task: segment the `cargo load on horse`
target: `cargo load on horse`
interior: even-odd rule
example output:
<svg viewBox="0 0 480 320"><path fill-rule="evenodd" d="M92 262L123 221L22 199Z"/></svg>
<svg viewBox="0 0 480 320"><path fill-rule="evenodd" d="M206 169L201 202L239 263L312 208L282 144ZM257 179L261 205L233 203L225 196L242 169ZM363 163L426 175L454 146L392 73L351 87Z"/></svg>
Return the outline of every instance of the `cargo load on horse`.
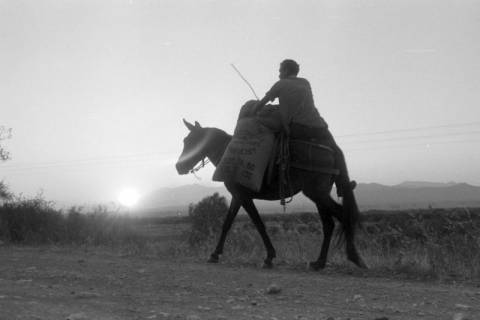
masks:
<svg viewBox="0 0 480 320"><path fill-rule="evenodd" d="M238 183L254 191L260 191L264 175L274 150L275 136L273 132L266 127L255 117L239 117L233 137L215 170L213 177L213 181L219 181L226 182L226 181Z"/></svg>
<svg viewBox="0 0 480 320"><path fill-rule="evenodd" d="M293 139L286 139L281 130L282 125L278 111L278 106L270 106L257 115L252 111L258 102L252 100L244 104L241 109L233 136L216 168L212 180L217 181L237 183L254 191L260 191L263 183L272 184L274 171L283 176L283 181L279 181L278 186L289 188L288 173L288 168L293 167L301 169L338 175L339 170L335 168L334 150L329 147L316 142Z"/></svg>

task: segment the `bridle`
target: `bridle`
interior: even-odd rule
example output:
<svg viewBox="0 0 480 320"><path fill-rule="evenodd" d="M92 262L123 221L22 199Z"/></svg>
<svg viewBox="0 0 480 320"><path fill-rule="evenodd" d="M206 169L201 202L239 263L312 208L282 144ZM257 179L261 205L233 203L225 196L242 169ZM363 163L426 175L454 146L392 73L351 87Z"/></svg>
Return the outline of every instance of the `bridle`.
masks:
<svg viewBox="0 0 480 320"><path fill-rule="evenodd" d="M200 162L200 163L192 168L192 169L188 172L193 174L198 180L199 178L196 174L196 173L207 165L207 164L212 163L212 158L214 163L212 164L217 165L221 158L224 150L228 144L230 140L228 139L224 142L224 146L214 150L214 154L210 154L212 153L207 151L204 157Z"/></svg>
<svg viewBox="0 0 480 320"><path fill-rule="evenodd" d="M204 168L207 164L211 162L208 158L203 158L201 161L201 163L189 171L197 178L199 178L196 174L200 169Z"/></svg>

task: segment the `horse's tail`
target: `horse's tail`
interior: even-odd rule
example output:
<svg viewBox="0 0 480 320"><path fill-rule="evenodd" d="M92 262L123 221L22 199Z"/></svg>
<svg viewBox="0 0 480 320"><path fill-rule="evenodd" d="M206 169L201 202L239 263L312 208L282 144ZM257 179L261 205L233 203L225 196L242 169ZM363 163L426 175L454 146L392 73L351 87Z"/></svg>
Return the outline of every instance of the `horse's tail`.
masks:
<svg viewBox="0 0 480 320"><path fill-rule="evenodd" d="M355 236L356 229L360 226L361 222L360 218L360 214L355 197L353 190L354 186L348 185L343 190L343 220L342 227L339 240L343 242L346 239L348 244L348 242L353 243Z"/></svg>

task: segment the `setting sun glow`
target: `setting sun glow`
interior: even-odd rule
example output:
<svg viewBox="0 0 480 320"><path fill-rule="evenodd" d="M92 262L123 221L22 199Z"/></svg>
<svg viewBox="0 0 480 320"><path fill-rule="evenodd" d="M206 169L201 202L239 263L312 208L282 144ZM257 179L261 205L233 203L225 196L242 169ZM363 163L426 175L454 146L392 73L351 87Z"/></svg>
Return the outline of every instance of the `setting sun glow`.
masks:
<svg viewBox="0 0 480 320"><path fill-rule="evenodd" d="M138 201L140 197L140 195L138 191L132 188L125 188L120 192L118 196L118 200L120 204L126 207L132 207L137 204Z"/></svg>

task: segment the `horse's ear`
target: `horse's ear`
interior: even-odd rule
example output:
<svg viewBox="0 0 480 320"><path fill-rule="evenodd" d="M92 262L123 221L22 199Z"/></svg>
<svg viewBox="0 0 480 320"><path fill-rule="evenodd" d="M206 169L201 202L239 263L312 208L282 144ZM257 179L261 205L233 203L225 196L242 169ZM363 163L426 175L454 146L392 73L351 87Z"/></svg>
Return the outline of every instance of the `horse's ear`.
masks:
<svg viewBox="0 0 480 320"><path fill-rule="evenodd" d="M198 122L199 121L195 121L195 126L197 129L202 127L201 126Z"/></svg>
<svg viewBox="0 0 480 320"><path fill-rule="evenodd" d="M191 131L196 128L195 127L195 126L184 119L183 120L183 121L186 127Z"/></svg>

